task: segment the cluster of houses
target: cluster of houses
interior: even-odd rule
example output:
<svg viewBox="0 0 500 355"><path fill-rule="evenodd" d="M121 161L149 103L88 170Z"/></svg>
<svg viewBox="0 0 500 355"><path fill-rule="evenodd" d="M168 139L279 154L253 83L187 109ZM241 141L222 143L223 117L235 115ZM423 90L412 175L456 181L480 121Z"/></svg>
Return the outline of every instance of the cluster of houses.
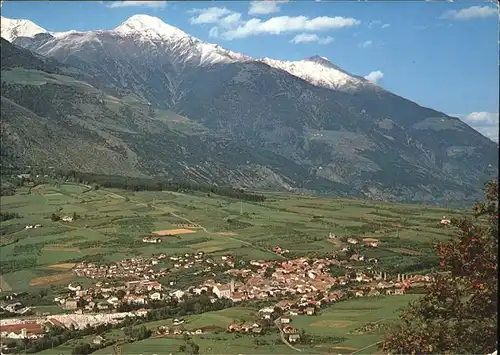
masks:
<svg viewBox="0 0 500 355"><path fill-rule="evenodd" d="M316 307L322 303L318 301L313 300L306 296L301 297L303 298L292 300L282 300L271 306L265 307L259 310L259 314L262 319L272 320L278 316L281 324L286 324L290 323L293 316L306 315L311 316L316 314ZM324 301L329 298L330 302L337 301L346 297L345 293L341 291L332 292L325 296ZM278 309L280 313L276 313Z"/></svg>
<svg viewBox="0 0 500 355"><path fill-rule="evenodd" d="M244 300L261 299L266 299L270 297L291 294L304 294L314 292L326 291L339 281L330 275L329 268L332 265L341 265L340 261L333 259L316 259L300 258L281 262L273 261L255 260L250 262L249 268L245 269L231 269L225 272L234 277L242 277L246 280L245 283L241 282L234 282L224 285L214 284L212 280L208 280L205 285L213 287L215 295L221 294L221 297L229 298L236 302Z"/></svg>
<svg viewBox="0 0 500 355"><path fill-rule="evenodd" d="M281 247L277 246L276 246L272 248L272 250L275 254L280 255L282 255L290 252L289 251L288 249L282 249Z"/></svg>
<svg viewBox="0 0 500 355"><path fill-rule="evenodd" d="M161 254L157 256L149 258L134 258L122 260L118 262L106 265L99 265L99 264L83 262L78 264L73 268L73 272L78 276L93 279L103 279L132 278L148 280L157 278L166 275L168 270L165 268L161 269L154 267L168 257L166 254Z"/></svg>
<svg viewBox="0 0 500 355"><path fill-rule="evenodd" d="M185 321L182 319L177 319L177 318L173 320L173 327L165 326L167 325L159 326L156 330L156 334L160 336L173 335L184 335L182 334L191 335L202 335L204 331L200 328L196 329L193 331L185 330L182 325Z"/></svg>
<svg viewBox="0 0 500 355"><path fill-rule="evenodd" d="M305 315L311 316L316 314L316 309L308 299L303 297L302 299L296 300L283 300L278 302L273 306L265 307L259 310L259 315L262 320L274 321L287 340L292 343L297 342L300 338L299 331L291 325L292 320L292 316ZM256 335L260 335L263 330L263 326L258 323L253 323L248 322L240 324L232 323L228 326L227 331L232 332L243 333ZM345 295L341 292L337 294L332 298L339 299Z"/></svg>
<svg viewBox="0 0 500 355"><path fill-rule="evenodd" d="M138 317L142 317L147 314L148 310L140 310L132 312L111 313L89 314L67 314L51 315L44 317L38 317L30 320L22 319L0 319L0 339L36 339L44 337L50 327L59 327L69 329L83 329L88 326L94 327L103 324L115 324L123 320L127 317L131 318Z"/></svg>
<svg viewBox="0 0 500 355"><path fill-rule="evenodd" d="M0 338L5 339L37 339L43 337L45 333L45 329L43 325L35 322L22 322L24 323L4 324L0 325Z"/></svg>
<svg viewBox="0 0 500 355"><path fill-rule="evenodd" d="M341 251L346 251L348 248L349 250L348 245L355 245L362 244L367 248L378 248L380 243L381 242L377 239L373 238L363 238L360 240L357 238L353 237L349 237L345 240L346 242L347 243L343 243L338 240L339 237L334 234L330 233L328 237L328 240L334 242L338 241L341 249Z"/></svg>
<svg viewBox="0 0 500 355"><path fill-rule="evenodd" d="M161 243L161 238L156 237L152 236L147 236L142 239L143 243L149 243L156 244Z"/></svg>
<svg viewBox="0 0 500 355"><path fill-rule="evenodd" d="M345 296L343 292L331 290L337 286L342 286L349 296L359 297L384 295L400 295L405 293L408 288L423 286L433 280L430 275L403 275L399 274L389 280L387 274L378 273L371 271L357 271L354 275L334 277L329 274L330 265L341 265L346 262L328 258L316 259L301 258L282 262L272 261L250 261L251 269L230 269L225 272L233 277L231 282L224 284L218 283L213 280L207 280L201 285L192 289L194 293L211 290L216 297L230 299L234 302L239 302L247 300L266 300L272 297L295 296L298 304L296 313L301 315L304 308L311 307L320 307L336 301ZM245 282L235 281L234 278L243 278ZM353 268L347 265L343 265L346 269ZM269 276L268 272L269 268L273 271Z"/></svg>
<svg viewBox="0 0 500 355"><path fill-rule="evenodd" d="M109 265L100 265L84 262L76 265L74 271L77 275L100 280L96 284L86 288L80 285L68 285L69 293L54 300L66 309L82 312L110 311L123 304L138 306L146 305L151 301L158 301L173 297L180 300L184 295L207 293L212 296L212 303L218 298L230 299L234 302L249 300L266 300L272 297L295 296L301 303L296 313L300 314L308 301L309 307L317 307L337 301L339 297L339 293L332 293L332 287L341 286L350 290L350 296L360 297L384 294L403 294L412 283L430 281L424 277L417 275L411 278L399 275L396 280L387 280L387 275L368 273L358 271L355 276L331 276L330 269L333 265L347 269L352 268L346 260L338 260L334 258L317 258L313 259L304 257L285 261L273 261L255 260L251 261L241 269L234 268L231 256L222 256L220 263L206 258L203 252L168 257L165 253L147 258L135 258L123 260ZM200 285L190 287L186 290L175 290L168 293L156 279L167 274L169 269L157 267L158 263L168 263L175 269L187 269L197 265L211 265L204 270L209 271L212 265L220 265L230 268L225 272L231 276L232 281L228 283L219 283L212 279L206 280ZM170 282L169 286L173 286L175 282Z"/></svg>
<svg viewBox="0 0 500 355"><path fill-rule="evenodd" d="M0 308L2 311L23 316L27 315L33 312L31 307L24 306L21 302L13 302L15 303L0 305Z"/></svg>
<svg viewBox="0 0 500 355"><path fill-rule="evenodd" d="M27 225L26 224L25 229L35 229L40 228L43 226L40 224L37 224L33 225Z"/></svg>
<svg viewBox="0 0 500 355"><path fill-rule="evenodd" d="M121 283L119 282L108 282L100 281L90 287L86 288L79 284L69 284L65 293L54 298L54 301L67 310L71 310L77 313L107 311L115 309L122 304L126 304L140 306L145 305L151 300L161 300L166 296L162 292L162 284L154 280L138 280Z"/></svg>
<svg viewBox="0 0 500 355"><path fill-rule="evenodd" d="M169 259L172 264L173 262L173 269L189 269L197 265L205 264L214 265L218 264L214 261L204 257L204 252L201 251L193 254L187 253L183 255L179 256L171 256ZM225 257L223 257L223 261L228 259Z"/></svg>
<svg viewBox="0 0 500 355"><path fill-rule="evenodd" d="M256 335L260 335L263 329L261 325L257 323L245 323L241 324L233 323L228 326L228 331L234 333L239 333ZM287 323L278 324L279 329L284 333L284 337L289 341L287 342L294 343L300 339L299 330ZM283 320L288 318L280 318Z"/></svg>
<svg viewBox="0 0 500 355"><path fill-rule="evenodd" d="M149 257L144 257L127 259L117 262L103 265L94 263L83 262L74 266L73 271L77 276L95 279L141 279L146 280L157 279L167 275L170 269L166 268L160 268L157 264L171 264L171 269L190 269L196 266L206 265L202 272L210 272L213 266L234 267L231 255L221 256L219 261L206 257L203 251L195 253L187 253L183 255L169 257L163 253ZM159 241L153 241L154 237L147 237L142 240L148 239L148 243L158 243Z"/></svg>
<svg viewBox="0 0 500 355"><path fill-rule="evenodd" d="M287 336L288 342L293 343L297 342L300 338L300 336L298 333L298 329L290 325L287 325L282 328L283 333Z"/></svg>
<svg viewBox="0 0 500 355"><path fill-rule="evenodd" d="M213 280L207 280L196 289L211 289L217 297L231 299L234 303L246 300L264 300L272 297L290 295L307 295L312 299L317 298L318 294L327 294L334 285L346 285L352 281L347 276L336 277L330 276L329 269L330 265L340 265L344 262L333 259L316 259L301 258L282 262L270 261L251 261L249 269L230 269L226 272L234 278L244 278L246 282L235 281L225 284L217 283ZM371 277L363 274L360 281L372 281ZM270 274L266 274L269 269L274 271Z"/></svg>
<svg viewBox="0 0 500 355"><path fill-rule="evenodd" d="M167 257L166 253L148 258L136 258L124 260L110 265L99 265L84 262L75 266L74 271L77 275L99 280L94 284L88 287L78 284L69 284L66 291L53 300L66 309L75 312L51 317L44 320L53 325L68 327L72 325L78 328L87 324L94 325L118 321L125 314L135 316L144 316L148 311L144 308L151 301L173 298L180 300L186 296L206 292L213 303L219 298L231 299L234 303L249 300L268 300L273 297L288 298L258 311L262 320L277 320L283 335L291 342L300 340L297 329L290 325L293 317L301 315L313 315L321 308L345 298L371 296L404 294L408 288L424 285L432 280L431 275L399 275L390 278L385 274L367 271L355 271L346 261L333 258L300 258L283 261L252 260L241 269L234 268L231 256L222 256L220 264L206 257L201 253ZM229 268L226 272L231 278L230 283L219 283L212 279L184 290L169 290L155 279L167 273L166 269L152 268L160 262L174 263L174 268L184 268L188 265L199 263L207 263L215 265L223 265ZM44 335L44 322L17 324L14 318L9 324L1 323L1 335L7 338L35 338ZM228 327L228 331L254 334L260 334L262 327L257 323L232 324ZM353 270L350 275L334 277L330 273L331 266L337 266ZM161 333L177 335L185 333L179 320L172 328L162 328ZM13 303L2 307L5 311L22 314L27 309L20 304ZM112 313L121 304L133 305L140 309L132 313ZM200 328L193 334L201 334Z"/></svg>
<svg viewBox="0 0 500 355"><path fill-rule="evenodd" d="M189 335L202 335L203 333L202 329L197 329L193 331L184 330L180 327L173 327L171 328L167 326L160 326L156 331L157 336L158 335L180 335L184 334Z"/></svg>
<svg viewBox="0 0 500 355"><path fill-rule="evenodd" d="M186 254L179 256L168 256L163 253L152 257L127 259L117 262L105 265L83 262L74 266L73 271L77 276L98 280L98 282L87 287L80 284L69 284L66 292L62 293L53 300L65 309L81 313L86 312L94 312L111 311L124 304L136 306L146 305L152 301L160 301L171 297L181 299L186 292L179 290L168 292L157 279L168 274L170 269L158 267L160 263L168 263L172 269L188 269L197 264L209 264L203 271L210 271L212 266L234 267L231 256L221 256L219 262L206 258L203 252L198 252L193 254ZM197 291L212 291L206 287ZM176 283L172 280L168 286L172 286ZM220 292L217 296L222 297Z"/></svg>
<svg viewBox="0 0 500 355"><path fill-rule="evenodd" d="M227 329L229 332L236 333L248 333L256 335L260 335L262 333L262 329L263 329L261 325L257 323L245 323L239 324L235 323L231 323L228 327Z"/></svg>
<svg viewBox="0 0 500 355"><path fill-rule="evenodd" d="M451 220L446 218L446 216L443 216L443 217L440 222L440 225L445 226L449 225L451 222Z"/></svg>

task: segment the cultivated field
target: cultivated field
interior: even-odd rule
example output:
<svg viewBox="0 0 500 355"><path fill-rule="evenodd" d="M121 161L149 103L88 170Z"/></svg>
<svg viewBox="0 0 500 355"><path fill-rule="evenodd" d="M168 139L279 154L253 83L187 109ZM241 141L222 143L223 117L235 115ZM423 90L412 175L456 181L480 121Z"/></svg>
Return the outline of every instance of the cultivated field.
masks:
<svg viewBox="0 0 500 355"><path fill-rule="evenodd" d="M362 351L361 354L370 354L378 352L378 348L375 344L382 339L383 331L377 331L358 334L355 330L369 323L392 324L398 321L398 310L403 307L407 306L409 302L417 299L422 296L409 294L398 296L385 296L357 298L338 303L322 310L317 316L298 316L293 319L291 324L298 329L304 329L306 333L313 334L320 336L332 336L346 338L343 342L335 345L339 353L345 353L342 348L348 349L347 353L372 345L374 346Z"/></svg>
<svg viewBox="0 0 500 355"><path fill-rule="evenodd" d="M380 354L378 344L383 336L383 328L365 332L356 331L368 324L391 325L398 321L398 309L417 299L419 295L396 296L354 299L338 303L321 310L316 316L299 316L292 318L291 325L311 336L315 336L317 340L312 346L294 345L305 354ZM272 331L264 336L259 336L259 345L251 335L243 335L231 334L225 331L230 323L252 322L258 319L257 309L241 307L235 307L219 311L209 312L184 318L183 329L190 330L203 329L203 335L193 335L192 339L200 348L200 354L290 354L295 352L281 342L278 333ZM175 336L171 335L160 338L154 335L151 339L120 345L121 354L141 354L145 355L179 353L179 347L185 343L182 336ZM52 352L46 351L42 354L69 354L74 341L53 349ZM147 323L144 325L153 331L160 326L172 327L172 319ZM125 336L122 330L113 330L103 334L106 339L120 339ZM341 342L334 344L320 341L328 337L334 337L343 338ZM95 352L101 355L114 353L114 346Z"/></svg>
<svg viewBox="0 0 500 355"><path fill-rule="evenodd" d="M61 264L56 264L47 266L50 268L57 269L62 269L64 270L71 269L77 264L73 263L63 263Z"/></svg>
<svg viewBox="0 0 500 355"><path fill-rule="evenodd" d="M115 189L90 190L87 186L67 183L56 185L39 185L31 191L22 187L15 196L2 196L1 211L17 213L21 216L1 223L2 243L0 254L2 282L16 291L28 290L32 287L48 285L58 278L53 275L57 264L69 265L82 260L112 261L134 256L164 252L170 255L203 251L217 257L228 254L247 259L285 259L271 252L274 245L289 250L291 255L302 255L313 252L337 251L341 244L328 241L329 232L341 236L354 236L362 238L374 238L380 242L379 248L366 249L366 256L380 258L380 265L388 265L419 262L420 254L430 255L431 240L448 238L451 230L438 225L442 216L462 215L463 211L423 206L387 204L369 201L268 193L264 203L243 202L214 195L199 193L186 194L169 192L147 191L134 192ZM154 233L169 236L156 245L143 243L141 238ZM71 216L75 213L78 218L72 222L52 221L50 215ZM43 225L35 229L25 229L26 225ZM61 265L60 272L67 267Z"/></svg>
<svg viewBox="0 0 500 355"><path fill-rule="evenodd" d="M64 272L66 273L62 273L48 276L44 276L33 278L30 282L30 286L45 286L54 284L69 280L70 280L73 276L71 272Z"/></svg>
<svg viewBox="0 0 500 355"><path fill-rule="evenodd" d="M238 337L235 335L222 333L219 335L207 335L199 337L193 337L193 341L200 347L200 354L246 354L250 355L255 354L291 354L291 350L286 345L274 342L276 337L271 337L265 336L261 339L267 341L266 346L261 346L254 344L254 339L250 337ZM179 350L180 346L186 344L182 337L172 338L163 338L149 339L120 346L121 354L141 354L145 355L164 354L182 354ZM99 355L104 355L113 354L112 349L107 348L93 353Z"/></svg>
<svg viewBox="0 0 500 355"><path fill-rule="evenodd" d="M195 231L187 229L182 229L171 229L169 230L155 231L151 233L160 236L170 236L186 234L195 233Z"/></svg>

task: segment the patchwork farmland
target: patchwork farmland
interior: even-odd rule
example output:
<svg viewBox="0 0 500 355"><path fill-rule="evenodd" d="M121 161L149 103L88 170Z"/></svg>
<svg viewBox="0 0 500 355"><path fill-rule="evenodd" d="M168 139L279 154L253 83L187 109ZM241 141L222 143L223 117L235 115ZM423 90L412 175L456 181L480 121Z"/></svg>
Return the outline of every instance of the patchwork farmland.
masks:
<svg viewBox="0 0 500 355"><path fill-rule="evenodd" d="M1 258L3 284L16 291L28 290L35 287L68 282L68 273L64 277L54 275L54 265L74 263L88 259L98 261L111 261L136 255L149 255L163 252L170 255L202 251L217 256L228 254L246 259L283 259L271 250L277 245L295 255L321 251L332 251L340 249L340 244L329 242L329 233L344 236L360 236L380 241L380 247L367 250L367 257L379 257L381 264L411 262L430 249L432 240L448 238L450 231L438 224L443 215L451 217L464 211L423 206L387 204L369 201L280 194L267 194L267 201L260 203L249 202L200 193L151 192L147 191L136 192L113 189L89 190L85 185L62 184L58 185L39 185L31 191L22 187L16 195L1 197L1 210L16 213L21 217L3 222L1 226L2 237ZM154 245L143 243L142 237L159 235L162 241ZM76 215L76 219L70 222L50 220L53 213L61 217ZM40 224L40 228L26 229L27 225Z"/></svg>
<svg viewBox="0 0 500 355"><path fill-rule="evenodd" d="M369 260L378 260L377 269L394 271L398 268L432 267L432 241L448 239L453 230L439 224L443 216L463 215L464 211L424 206L387 204L369 201L267 193L265 202L249 202L198 192L185 193L173 192L132 191L106 188L92 189L84 185L64 183L57 185L39 185L32 189L22 187L12 196L4 196L1 201L2 210L18 216L1 223L1 269L0 280L2 293L27 291L33 294L48 292L47 299L71 283L90 284L89 275L78 273L78 265L88 262L109 264L133 257L137 260L147 260L154 255L168 255L156 265L146 266L169 271L158 274L160 283L182 289L202 283L206 276L197 273L201 268L186 272L178 256L204 255L222 261L230 254L232 260L290 260L306 255L311 256L344 250L349 242ZM419 296L410 294L402 296L381 296L343 301L320 310L313 316L297 315L291 324L315 339L312 345L295 344L303 353L375 354L385 326L397 321L396 310ZM233 354L290 353L291 348L280 340L278 328L271 325L271 332L255 338L226 332L228 325L235 322L258 322L258 309L251 303L247 306L234 307L186 317L182 326L189 331L201 330L203 334L195 339L202 353L211 354L229 353ZM96 354L127 353L157 354L167 351L175 353L186 344L181 336L154 336L146 340L122 344L118 341L127 337L123 330L115 329L104 334L107 339L116 340L114 347L97 350ZM76 339L44 352L48 354L70 354L81 340ZM158 327L172 325L172 318L144 324L154 332ZM217 280L225 280L230 276L214 269ZM54 312L50 302L39 307ZM83 338L88 343L93 338Z"/></svg>

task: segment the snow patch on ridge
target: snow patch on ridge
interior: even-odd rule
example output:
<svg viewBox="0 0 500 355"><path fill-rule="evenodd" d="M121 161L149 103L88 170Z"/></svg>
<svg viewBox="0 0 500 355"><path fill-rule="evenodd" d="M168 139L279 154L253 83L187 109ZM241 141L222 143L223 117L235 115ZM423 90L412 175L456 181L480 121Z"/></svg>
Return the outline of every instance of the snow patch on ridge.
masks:
<svg viewBox="0 0 500 355"><path fill-rule="evenodd" d="M272 67L283 70L316 86L337 90L353 90L365 85L369 85L368 81L356 77L331 63L328 59L324 57L316 56L298 61L281 61L268 58L258 60Z"/></svg>
<svg viewBox="0 0 500 355"><path fill-rule="evenodd" d="M5 39L10 42L14 41L17 37L33 37L38 34L43 33L48 33L45 29L33 23L32 21L20 19L11 19L1 16L1 37Z"/></svg>

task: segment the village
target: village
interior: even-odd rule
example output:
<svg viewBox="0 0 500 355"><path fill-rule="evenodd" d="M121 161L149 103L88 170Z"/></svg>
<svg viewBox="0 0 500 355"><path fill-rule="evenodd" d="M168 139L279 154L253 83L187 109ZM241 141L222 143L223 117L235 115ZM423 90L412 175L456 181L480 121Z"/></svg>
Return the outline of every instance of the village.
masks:
<svg viewBox="0 0 500 355"><path fill-rule="evenodd" d="M227 331L257 335L262 331L263 324L275 323L286 340L291 343L299 340L299 330L293 327L292 318L300 315L313 316L329 304L353 297L375 297L381 295L401 295L413 287L421 287L432 280L431 275L391 275L375 271L368 260L364 262L362 257L339 260L335 257L313 258L304 257L285 261L274 261L256 260L235 264L231 255L222 256L217 259L206 256L203 252L169 256L164 253L146 258L132 258L105 265L83 262L75 265L73 271L76 275L93 281L89 287L79 283L71 283L54 300L64 311L72 313L33 318L11 318L0 321L1 337L14 339L43 337L48 326L81 329L88 324L92 326L117 323L125 317L145 317L155 302L167 302L171 300L182 302L196 295L207 295L212 303L220 299L229 300L233 303L276 300L276 302L258 311L260 322L227 325ZM184 272L195 267L193 274L199 274L201 270L212 276L200 284L177 290L175 282L163 284L157 280L177 270ZM173 329L165 325L156 331L161 335L179 335L187 332L182 326L182 320L175 319ZM215 281L217 274L211 271L216 268L232 281L225 283ZM20 313L27 308L17 302L3 307ZM332 276L329 270L333 267L343 268L346 273L342 276ZM194 335L203 333L200 328L189 333ZM280 254L281 248L275 246L274 251ZM355 240L351 238L347 242L352 244ZM172 267L157 267L168 264Z"/></svg>
<svg viewBox="0 0 500 355"><path fill-rule="evenodd" d="M300 341L299 329L293 326L293 318L297 316L313 316L330 304L351 298L404 294L413 287L423 287L433 279L430 275L389 275L385 272L376 271L378 260L374 258L366 258L362 253L363 248L378 248L380 243L376 238L339 237L330 233L327 240L338 247L340 251L329 256L315 258L303 257L281 261L271 260L236 261L233 255L210 256L201 251L179 255L158 254L147 257L134 257L110 263L81 262L73 265L72 271L75 276L91 282L72 282L52 300L67 314L29 316L37 310L15 301L0 307L14 317L0 321L0 333L4 339L36 339L44 336L50 327L60 327L66 329L84 329L87 325L94 327L105 324L117 324L125 318L144 317L156 307L166 306L172 302L180 303L198 295L206 295L212 304L221 299L229 301L233 304L264 301L270 304L258 311L259 319L254 322L232 323L227 325L226 331L257 336L268 326L279 329L283 341L291 343ZM204 333L203 329L185 330L182 319L173 319L172 323L156 328L156 336L199 335ZM203 282L179 288L174 280L164 281L167 277L174 274L202 276ZM270 250L281 257L290 251L274 245ZM147 243L158 243L162 240L155 236L144 236L142 242ZM38 228L42 226L37 225L25 227ZM338 273L332 273L332 268L336 268ZM221 278L229 282L220 282Z"/></svg>

